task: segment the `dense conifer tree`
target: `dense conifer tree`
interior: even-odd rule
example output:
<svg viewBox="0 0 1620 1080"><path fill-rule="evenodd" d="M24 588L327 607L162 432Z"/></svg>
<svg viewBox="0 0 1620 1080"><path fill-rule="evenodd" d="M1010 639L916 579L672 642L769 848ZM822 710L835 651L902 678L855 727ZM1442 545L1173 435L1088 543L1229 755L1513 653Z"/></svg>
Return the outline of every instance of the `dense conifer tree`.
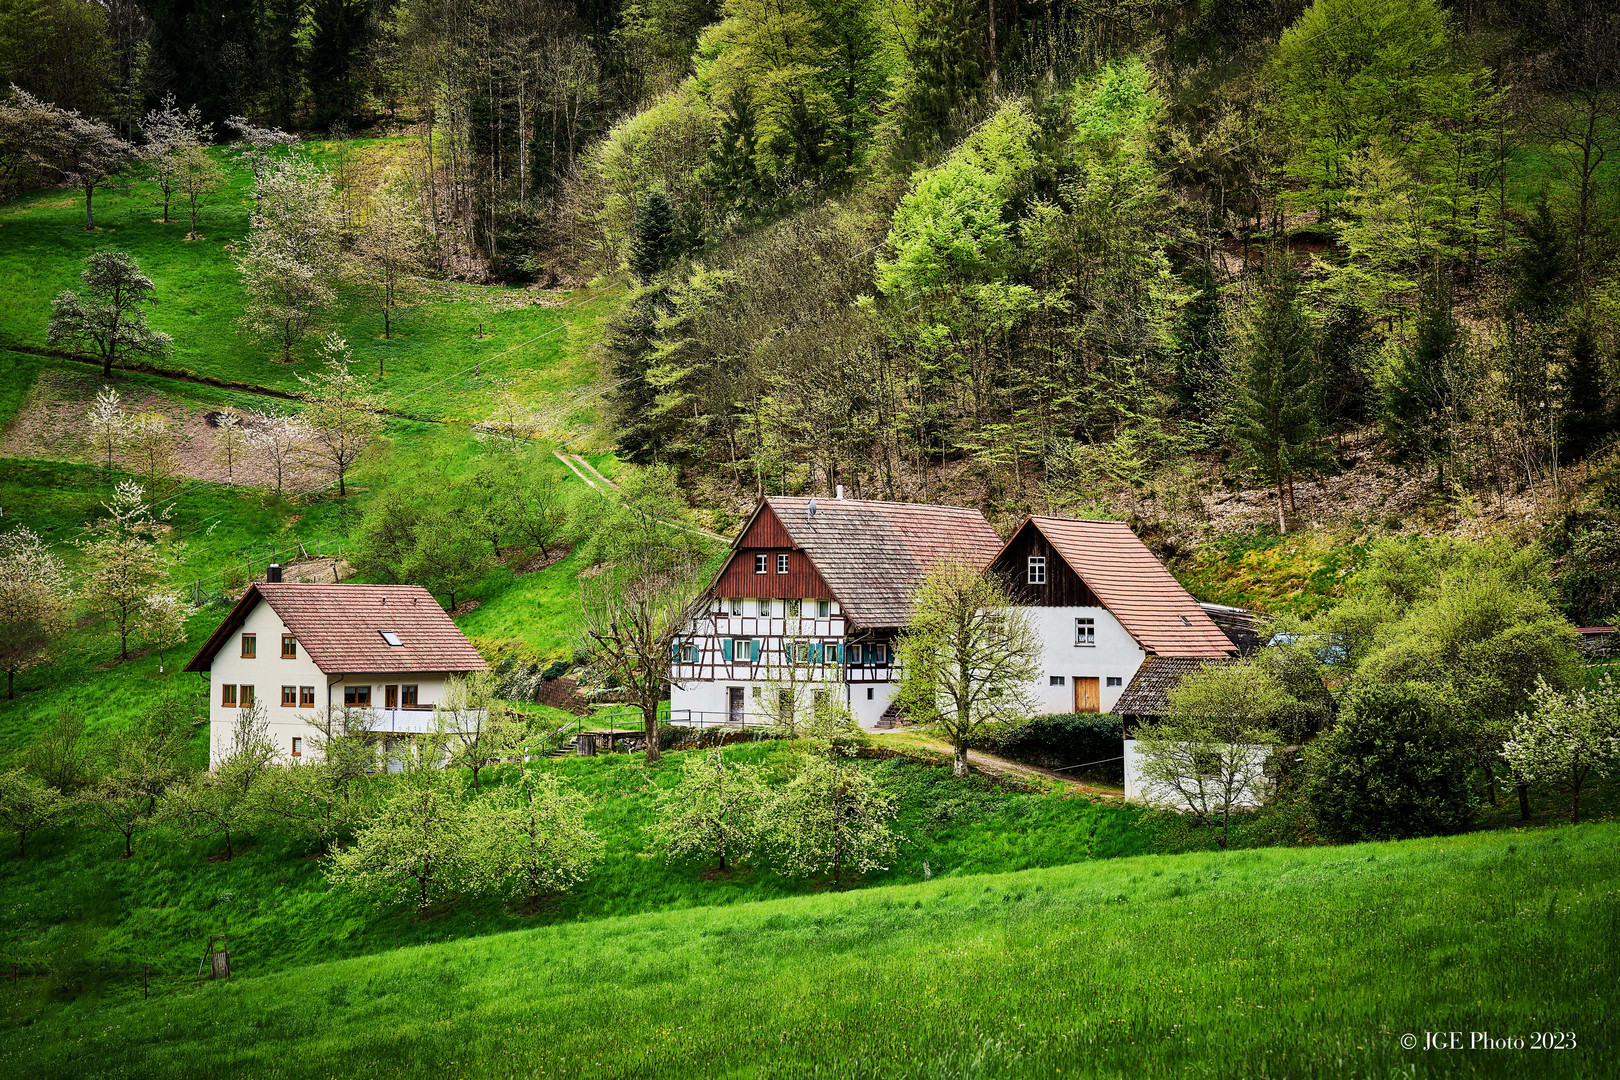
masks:
<svg viewBox="0 0 1620 1080"><path fill-rule="evenodd" d="M648 283L656 273L667 265L674 246L675 212L667 196L661 191L655 189L647 194L637 212L629 260L629 268L642 283Z"/></svg>
<svg viewBox="0 0 1620 1080"><path fill-rule="evenodd" d="M1450 453L1452 433L1465 414L1463 397L1466 351L1462 328L1455 317L1448 292L1438 285L1424 292L1414 340L1399 349L1383 375L1380 387L1380 419L1393 459L1399 464L1414 466L1435 464L1437 484L1444 488L1444 464Z"/></svg>
<svg viewBox="0 0 1620 1080"><path fill-rule="evenodd" d="M1591 324L1583 320L1576 328L1571 342L1561 382L1563 406L1560 418L1563 457L1579 460L1599 448L1616 427L1616 417L1610 405L1609 388Z"/></svg>

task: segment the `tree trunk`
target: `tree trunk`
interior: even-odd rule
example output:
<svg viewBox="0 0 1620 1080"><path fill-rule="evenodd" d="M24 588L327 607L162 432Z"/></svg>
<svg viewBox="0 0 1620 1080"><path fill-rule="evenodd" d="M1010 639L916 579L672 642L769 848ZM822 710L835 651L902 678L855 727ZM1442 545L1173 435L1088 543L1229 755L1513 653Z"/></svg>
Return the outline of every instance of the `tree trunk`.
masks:
<svg viewBox="0 0 1620 1080"><path fill-rule="evenodd" d="M954 749L953 762L953 775L957 777L966 777L968 773L967 749L965 745L956 745Z"/></svg>
<svg viewBox="0 0 1620 1080"><path fill-rule="evenodd" d="M93 195L94 183L86 183L84 186L86 200L85 205L86 222L85 231L93 231L94 227L93 218Z"/></svg>
<svg viewBox="0 0 1620 1080"><path fill-rule="evenodd" d="M1282 479L1279 473L1277 480L1278 514L1279 534L1286 534L1287 530L1284 497L1284 489Z"/></svg>
<svg viewBox="0 0 1620 1080"><path fill-rule="evenodd" d="M644 733L646 740L645 760L647 764L658 764L661 759L661 751L659 746L657 718L657 705L655 704L650 708L643 706Z"/></svg>
<svg viewBox="0 0 1620 1080"><path fill-rule="evenodd" d="M1528 795L1528 784L1520 783L1516 785L1520 807L1521 820L1530 820L1531 814L1530 805Z"/></svg>

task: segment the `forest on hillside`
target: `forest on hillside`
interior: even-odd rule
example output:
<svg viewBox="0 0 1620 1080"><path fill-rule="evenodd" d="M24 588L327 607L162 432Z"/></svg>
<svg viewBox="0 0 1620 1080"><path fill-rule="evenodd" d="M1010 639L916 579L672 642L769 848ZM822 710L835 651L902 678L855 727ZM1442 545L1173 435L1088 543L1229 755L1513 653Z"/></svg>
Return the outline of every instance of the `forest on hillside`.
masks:
<svg viewBox="0 0 1620 1080"><path fill-rule="evenodd" d="M761 493L847 490L860 497L969 502L1004 521L1030 509L1121 517L1170 533L1208 517L1211 492L1248 488L1280 532L1321 518L1299 509L1304 487L1375 461L1423 492L1417 512L1443 524L1510 504L1572 568L1565 587L1578 618L1605 618L1617 605L1608 570L1620 567L1620 476L1613 449L1620 328L1620 17L1605 0L1201 0L574 0L263 0L0 0L0 80L14 87L0 118L0 182L11 191L73 179L73 165L30 147L26 100L78 111L139 148L154 108L187 109L213 138L266 131L404 136L388 200L408 199L427 227L425 269L472 280L557 284L628 274L634 286L610 322L600 352L613 442L628 461L673 465L694 501L740 510Z"/></svg>

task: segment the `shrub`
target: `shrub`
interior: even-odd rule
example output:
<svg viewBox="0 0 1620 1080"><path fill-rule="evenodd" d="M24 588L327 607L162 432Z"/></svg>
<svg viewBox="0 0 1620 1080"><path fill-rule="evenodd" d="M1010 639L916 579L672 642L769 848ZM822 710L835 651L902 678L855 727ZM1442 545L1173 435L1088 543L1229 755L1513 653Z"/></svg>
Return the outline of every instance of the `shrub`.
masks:
<svg viewBox="0 0 1620 1080"><path fill-rule="evenodd" d="M1121 717L1103 712L1039 716L1008 726L996 741L994 749L1005 757L1041 767L1053 769L1122 756L1123 752ZM1106 782L1123 783L1123 761L1107 761L1102 764L1077 772Z"/></svg>
<svg viewBox="0 0 1620 1080"><path fill-rule="evenodd" d="M1474 814L1468 787L1470 756L1467 746L1453 735L1433 700L1432 689L1411 683L1365 687L1354 692L1338 724L1310 746L1306 796L1321 831L1329 837L1349 841L1382 840L1455 833L1467 827Z"/></svg>

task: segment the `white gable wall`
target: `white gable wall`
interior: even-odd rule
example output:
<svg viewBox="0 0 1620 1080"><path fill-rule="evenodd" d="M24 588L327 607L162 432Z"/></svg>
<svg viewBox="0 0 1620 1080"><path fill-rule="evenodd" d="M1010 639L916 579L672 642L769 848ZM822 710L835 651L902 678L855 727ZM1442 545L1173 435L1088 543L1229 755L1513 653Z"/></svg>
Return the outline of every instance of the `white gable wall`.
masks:
<svg viewBox="0 0 1620 1080"><path fill-rule="evenodd" d="M1112 614L1104 607L1047 607L1031 606L1023 609L1032 620L1042 644L1040 670L1032 695L1038 704L1037 714L1073 713L1075 701L1074 678L1079 677L1097 677L1100 697L1099 712L1109 712L1122 694L1147 655ZM1095 626L1095 646L1076 646L1075 626L1078 618L1091 618ZM1063 685L1050 685L1054 676L1062 676ZM1109 678L1119 679L1118 685L1108 686Z"/></svg>
<svg viewBox="0 0 1620 1080"><path fill-rule="evenodd" d="M261 600L214 656L209 673L210 695L210 767L217 766L230 751L235 724L241 708L222 705L224 685L253 685L255 701L263 707L269 739L285 760L309 760L316 757L310 740L319 732L302 718L331 707L335 710L344 708L345 686L369 686L375 728L380 734L421 732L434 729L434 705L442 702L448 683L443 672L326 675L318 668L299 644L295 659L281 658L281 637L289 631L269 604ZM417 684L420 709L385 710L385 686ZM282 686L314 687L315 706L282 706ZM256 657L241 657L241 634L256 634ZM292 759L294 737L302 740L300 758Z"/></svg>

